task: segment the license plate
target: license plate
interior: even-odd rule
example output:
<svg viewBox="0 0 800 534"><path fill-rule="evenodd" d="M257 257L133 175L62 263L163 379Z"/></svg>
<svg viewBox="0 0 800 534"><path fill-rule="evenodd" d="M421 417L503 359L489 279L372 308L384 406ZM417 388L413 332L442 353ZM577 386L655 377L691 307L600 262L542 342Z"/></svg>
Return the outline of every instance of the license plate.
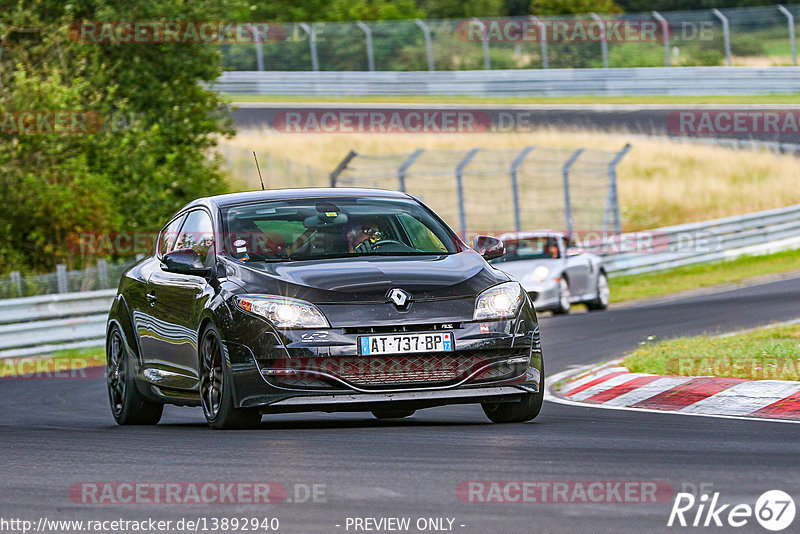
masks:
<svg viewBox="0 0 800 534"><path fill-rule="evenodd" d="M429 333L397 334L369 336L359 337L360 354L368 355L399 354L433 352L448 352L453 351L453 334L449 332L442 333Z"/></svg>

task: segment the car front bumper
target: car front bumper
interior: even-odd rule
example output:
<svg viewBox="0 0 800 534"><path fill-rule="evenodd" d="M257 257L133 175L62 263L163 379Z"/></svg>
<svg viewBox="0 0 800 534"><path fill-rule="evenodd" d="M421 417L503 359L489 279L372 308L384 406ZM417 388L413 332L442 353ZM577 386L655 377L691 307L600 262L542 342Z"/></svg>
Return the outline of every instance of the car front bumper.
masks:
<svg viewBox="0 0 800 534"><path fill-rule="evenodd" d="M381 404L405 405L416 408L463 403L517 401L521 395L538 392L542 381L542 358L538 324L532 306L527 302L514 320L486 321L460 321L374 327L356 327L302 330L275 330L264 320L237 311L224 343L233 384L236 405L242 407L259 407L262 412L323 411L364 411ZM444 331L453 333L454 348L453 352L373 356L359 354L359 336Z"/></svg>

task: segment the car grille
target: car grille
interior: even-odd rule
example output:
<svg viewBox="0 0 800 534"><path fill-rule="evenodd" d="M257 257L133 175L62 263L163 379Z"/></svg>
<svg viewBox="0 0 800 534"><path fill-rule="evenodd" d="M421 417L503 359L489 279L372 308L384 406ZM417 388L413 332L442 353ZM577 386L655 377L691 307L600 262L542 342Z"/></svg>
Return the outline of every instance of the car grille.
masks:
<svg viewBox="0 0 800 534"><path fill-rule="evenodd" d="M313 388L336 386L336 380L325 379L312 370L325 372L355 386L380 387L410 385L435 385L462 380L486 364L488 360L469 354L450 353L433 355L390 355L375 357L331 357L315 359L313 368L297 369L293 375L273 377L283 385L294 387L309 387ZM513 377L523 373L527 364L509 364L503 361L479 372L471 381L494 380Z"/></svg>

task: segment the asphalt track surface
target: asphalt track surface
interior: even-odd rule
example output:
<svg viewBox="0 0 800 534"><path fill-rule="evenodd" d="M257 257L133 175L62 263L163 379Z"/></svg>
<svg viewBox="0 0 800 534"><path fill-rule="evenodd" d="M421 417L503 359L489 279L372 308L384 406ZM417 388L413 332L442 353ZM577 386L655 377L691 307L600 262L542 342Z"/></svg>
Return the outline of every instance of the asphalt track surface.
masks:
<svg viewBox="0 0 800 534"><path fill-rule="evenodd" d="M546 403L539 418L528 424L491 425L477 405L424 410L405 420L379 423L368 414L298 414L264 417L260 430L216 432L206 428L199 408L168 408L160 426L117 428L110 414L103 379L18 380L0 379L0 519L163 519L229 517L278 517L281 532L345 532L347 517L411 517L445 517L454 519L453 531L466 533L547 532L662 532L687 529L666 528L672 501L650 504L615 503L503 504L463 503L457 498L456 488L463 480L572 481L666 481L676 490L711 483L723 503L754 503L760 493L779 488L800 499L799 426L793 424L608 410ZM621 355L651 335L660 337L729 331L800 317L800 278L671 301L558 317L543 314L541 321L548 374ZM70 501L69 486L86 481L192 482L215 481L277 481L287 486L291 502L274 505L85 505ZM317 502L296 503L296 484L325 484L325 497ZM752 518L739 532L764 532Z"/></svg>
<svg viewBox="0 0 800 534"><path fill-rule="evenodd" d="M752 118L729 131L714 131L714 135L704 134L695 134L681 130L678 115L681 111L694 110L700 113L704 111L718 111L751 113L762 117L758 110L791 111L797 114L800 109L797 105L761 105L739 104L715 105L616 105L612 104L592 105L540 105L398 104L360 103L234 103L234 109L231 114L238 129L267 129L275 123L275 119L287 111L330 110L344 111L385 110L452 110L477 111L489 121L493 132L524 132L543 127L613 132L626 132L639 135L655 135L704 138L713 137L769 142L800 143L800 133L790 125L781 127L779 132L750 127ZM701 116L697 115L695 124L701 124Z"/></svg>

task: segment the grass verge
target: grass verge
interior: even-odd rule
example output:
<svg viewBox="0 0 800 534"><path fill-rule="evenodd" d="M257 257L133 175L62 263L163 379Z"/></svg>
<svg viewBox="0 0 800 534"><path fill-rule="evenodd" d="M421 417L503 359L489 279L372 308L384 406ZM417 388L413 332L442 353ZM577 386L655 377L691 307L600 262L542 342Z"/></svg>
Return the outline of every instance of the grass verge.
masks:
<svg viewBox="0 0 800 534"><path fill-rule="evenodd" d="M105 349L101 347L87 347L57 351L49 355L0 359L0 378L18 377L35 378L77 378L86 376L86 373L79 372L83 369L101 367L105 365L106 361Z"/></svg>
<svg viewBox="0 0 800 534"><path fill-rule="evenodd" d="M610 279L612 302L620 302L644 298L670 295L678 292L723 284L738 283L760 276L800 270L800 250L790 250L767 255L755 256L745 256L727 261L686 266L660 272L635 275L621 275Z"/></svg>
<svg viewBox="0 0 800 534"><path fill-rule="evenodd" d="M316 95L310 96L288 95L241 95L225 94L224 98L231 102L335 102L358 103L442 103L465 104L539 104L548 105L571 104L627 104L634 105L649 104L653 105L666 104L773 104L798 104L798 94L773 95L750 95L746 96L728 95L706 96L591 96L552 97L536 96L514 97L486 97L455 95L376 95L354 96Z"/></svg>
<svg viewBox="0 0 800 534"><path fill-rule="evenodd" d="M626 357L623 364L632 372L667 375L732 377L756 380L766 379L781 380L800 380L800 323L762 329L728 337L716 337L700 336L674 339L649 343Z"/></svg>

